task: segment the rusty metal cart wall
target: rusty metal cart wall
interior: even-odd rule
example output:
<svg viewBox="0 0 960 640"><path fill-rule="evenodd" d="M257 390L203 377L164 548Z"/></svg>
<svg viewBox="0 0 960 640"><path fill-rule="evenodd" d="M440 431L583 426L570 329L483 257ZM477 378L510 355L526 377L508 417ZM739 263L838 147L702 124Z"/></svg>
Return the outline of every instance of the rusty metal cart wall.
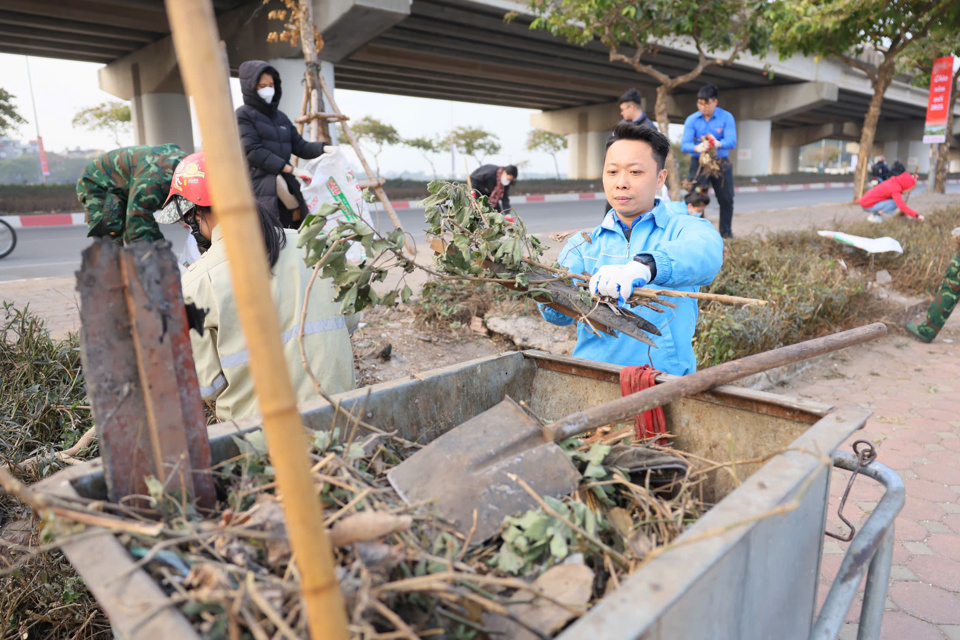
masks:
<svg viewBox="0 0 960 640"><path fill-rule="evenodd" d="M835 407L729 386L666 405L666 418L680 450L716 460L770 458L765 464L740 465L735 471L717 470L708 485L719 503L678 539L682 543L648 563L561 635L562 640L711 638L720 640L835 638L864 573L870 567L860 627L860 639L877 638L889 574L893 539L893 520L903 503L903 486L896 474L876 463L861 472L885 484L887 492L852 544L818 620L814 620L816 593L828 503L831 455L835 465L852 470L852 458L835 450L866 421L870 412L856 407ZM525 401L541 417L554 418L619 397L619 367L536 352L522 352L490 357L344 394L337 399L356 410L363 406L365 420L413 440L428 441L498 403L506 395ZM143 571L130 571L133 561L112 535L107 533L64 545L64 552L85 579L122 638L176 637L186 640L198 637L184 618L169 605L159 587ZM102 470L96 462L62 471L44 483L43 490L100 499L105 496ZM259 428L257 418L212 426L210 431L213 463L238 454L233 437ZM334 413L324 401L301 405L305 423L312 429L330 429Z"/></svg>

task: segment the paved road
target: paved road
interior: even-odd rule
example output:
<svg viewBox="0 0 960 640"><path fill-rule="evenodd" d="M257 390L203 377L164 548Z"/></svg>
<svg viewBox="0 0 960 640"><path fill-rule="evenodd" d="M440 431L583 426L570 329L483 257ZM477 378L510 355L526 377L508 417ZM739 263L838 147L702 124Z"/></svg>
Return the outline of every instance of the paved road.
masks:
<svg viewBox="0 0 960 640"><path fill-rule="evenodd" d="M90 242L83 227L18 228L18 245L11 255L0 261L0 281L52 277L69 277L80 267L80 253ZM603 203L593 200L552 203L532 203L519 206L518 211L530 230L535 233L549 233L590 227L598 223L602 216ZM821 204L851 202L853 189L826 189L805 191L750 193L736 196L735 210L741 213L811 206ZM399 212L403 226L412 233L418 245L425 245L421 210L403 210ZM186 237L186 230L171 226L169 238L173 243L175 252L179 253ZM713 201L707 210L708 217L716 222L719 210ZM960 185L947 185L948 193L960 193ZM386 214L380 214L381 220L388 229L390 225Z"/></svg>

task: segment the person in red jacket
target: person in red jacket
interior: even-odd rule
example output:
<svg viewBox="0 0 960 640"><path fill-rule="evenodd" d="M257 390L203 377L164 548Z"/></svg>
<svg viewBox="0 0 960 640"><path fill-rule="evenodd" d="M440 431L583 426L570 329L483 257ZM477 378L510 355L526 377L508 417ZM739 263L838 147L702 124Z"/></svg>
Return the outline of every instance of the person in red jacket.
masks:
<svg viewBox="0 0 960 640"><path fill-rule="evenodd" d="M902 196L916 186L916 177L909 173L902 173L882 182L865 193L858 202L865 210L871 214L867 219L872 222L883 222L882 214L895 215L902 213L921 222L924 221L924 217L908 206Z"/></svg>

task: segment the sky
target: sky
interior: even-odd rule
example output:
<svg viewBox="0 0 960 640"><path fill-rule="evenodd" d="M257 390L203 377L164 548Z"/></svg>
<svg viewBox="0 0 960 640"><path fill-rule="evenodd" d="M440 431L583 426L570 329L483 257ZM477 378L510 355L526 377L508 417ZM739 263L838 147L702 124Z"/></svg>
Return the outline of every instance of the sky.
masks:
<svg viewBox="0 0 960 640"><path fill-rule="evenodd" d="M528 160L530 173L554 174L554 162L549 154L526 151L525 146L532 110L342 90L336 90L336 99L341 110L355 121L368 115L393 125L403 137L433 136L461 125L479 126L498 135L503 149L499 155L485 158L484 162L500 164L517 164ZM97 73L100 64L31 57L29 63L41 136L48 151L62 151L68 149L108 149L115 146L110 135L73 127L71 122L75 113L81 109L117 98L99 89ZM0 54L0 86L15 96L15 104L28 123L9 135L14 138L35 139L36 131L27 73L28 59L23 56ZM379 157L383 174L420 171L429 174L430 165L417 151L407 148L386 148ZM438 172L449 174L451 166L450 154L436 157ZM242 104L237 80L231 80L235 106ZM567 160L565 151L557 156L561 172L566 174ZM466 172L462 157L453 161L458 174ZM132 134L120 142L133 145ZM470 158L471 171L477 164Z"/></svg>

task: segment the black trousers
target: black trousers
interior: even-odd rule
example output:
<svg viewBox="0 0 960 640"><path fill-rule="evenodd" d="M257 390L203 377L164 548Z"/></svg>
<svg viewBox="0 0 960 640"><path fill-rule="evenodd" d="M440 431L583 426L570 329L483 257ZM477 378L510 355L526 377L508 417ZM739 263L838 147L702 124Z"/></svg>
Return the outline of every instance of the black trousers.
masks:
<svg viewBox="0 0 960 640"><path fill-rule="evenodd" d="M719 160L722 170L721 175L716 177L697 176L700 160L696 157L692 157L689 176L690 181L696 180L697 186L706 191L708 185L713 187L720 209L719 231L722 238L733 238L732 225L734 194L734 184L732 166L727 157Z"/></svg>

